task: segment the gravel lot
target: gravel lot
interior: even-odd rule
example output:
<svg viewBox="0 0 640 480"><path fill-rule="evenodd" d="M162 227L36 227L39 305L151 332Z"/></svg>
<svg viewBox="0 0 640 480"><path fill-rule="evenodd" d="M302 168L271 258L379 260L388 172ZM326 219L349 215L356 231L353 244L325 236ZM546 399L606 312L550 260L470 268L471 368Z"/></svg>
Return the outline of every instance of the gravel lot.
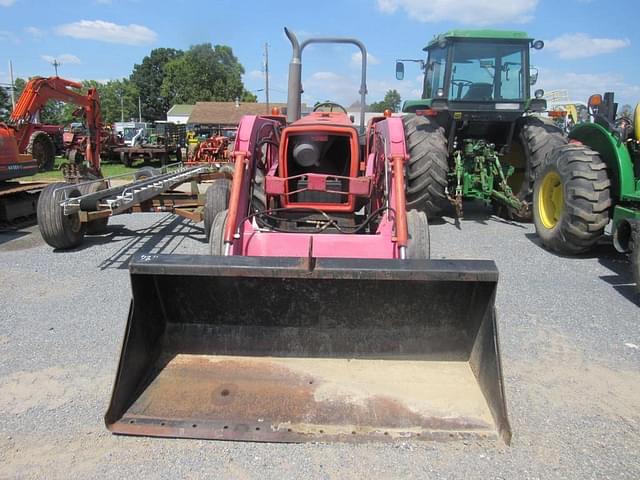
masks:
<svg viewBox="0 0 640 480"><path fill-rule="evenodd" d="M531 225L505 222L476 209L457 226L450 219L431 226L432 254L435 258L495 258L501 275L497 301L507 399L514 436L512 445L463 443L329 444L268 444L116 437L106 431L102 418L108 404L129 305L128 259L135 252L170 253L206 253L202 227L170 215L154 214L115 217L106 236L88 238L82 248L71 252L53 252L42 240L35 226L0 235L0 478L467 478L525 479L529 478L640 479L640 312L625 258L615 253L610 245L603 245L592 255L576 258L561 258L539 248Z"/></svg>

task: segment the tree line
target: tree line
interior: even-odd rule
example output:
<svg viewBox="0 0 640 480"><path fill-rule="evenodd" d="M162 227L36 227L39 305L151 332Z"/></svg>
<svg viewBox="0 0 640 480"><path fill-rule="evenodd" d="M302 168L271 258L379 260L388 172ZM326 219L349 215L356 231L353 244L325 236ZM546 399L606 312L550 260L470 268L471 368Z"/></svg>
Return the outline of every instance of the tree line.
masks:
<svg viewBox="0 0 640 480"><path fill-rule="evenodd" d="M84 93L89 88L96 88L100 96L102 117L105 123L138 118L138 99L140 99L142 114L144 121L165 120L167 111L175 104L194 104L198 101L233 101L237 98L244 102L257 102L257 97L245 89L241 77L245 70L229 46L205 43L192 46L186 51L169 48L158 48L151 51L139 64L135 64L128 78L110 80L104 83L93 80L81 81ZM79 120L72 114L78 107L51 100L40 112L41 123L66 124ZM5 89L0 88L0 120L5 120L10 116L11 107L9 95ZM14 83L16 102L27 83L25 79L17 78Z"/></svg>

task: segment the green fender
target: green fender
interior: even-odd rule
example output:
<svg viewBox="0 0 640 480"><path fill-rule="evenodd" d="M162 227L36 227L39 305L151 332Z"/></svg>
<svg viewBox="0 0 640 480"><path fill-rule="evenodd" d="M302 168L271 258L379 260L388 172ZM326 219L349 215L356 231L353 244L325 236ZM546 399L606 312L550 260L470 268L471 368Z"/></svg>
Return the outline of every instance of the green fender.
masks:
<svg viewBox="0 0 640 480"><path fill-rule="evenodd" d="M576 140L598 152L608 166L612 173L611 179L612 183L612 196L620 201L640 201L640 191L636 187L633 164L629 151L624 143L617 138L610 132L597 123L583 123L577 125L569 134L570 140Z"/></svg>

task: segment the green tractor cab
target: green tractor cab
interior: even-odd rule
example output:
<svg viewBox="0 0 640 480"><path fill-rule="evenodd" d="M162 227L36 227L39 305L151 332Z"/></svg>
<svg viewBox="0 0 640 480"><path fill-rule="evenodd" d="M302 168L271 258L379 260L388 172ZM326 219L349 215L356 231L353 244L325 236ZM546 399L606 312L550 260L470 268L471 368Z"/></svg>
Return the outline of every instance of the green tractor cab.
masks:
<svg viewBox="0 0 640 480"><path fill-rule="evenodd" d="M612 91L603 95L591 95L588 104L592 122L579 124L569 133L570 143L555 149L544 162L534 186L533 214L537 234L546 248L567 255L584 253L594 247L604 235L605 227L612 221L613 246L620 252L630 254L636 290L640 292L640 104L636 107L634 119L617 116L617 108Z"/></svg>
<svg viewBox="0 0 640 480"><path fill-rule="evenodd" d="M429 216L437 216L451 202L456 208L457 215L462 215L462 199L478 199L492 205L507 216L529 220L533 183L539 166L553 147L566 143L563 133L552 121L534 115L547 109L543 90L537 90L532 98L530 92L537 79L538 71L530 66L530 50L543 48L543 41L535 41L524 32L488 30L455 30L437 36L426 46L427 60L404 59L396 62L396 78L404 78L404 61L419 62L424 72L422 99L406 101L403 106L408 134L407 145L411 156L407 189L410 206L426 211Z"/></svg>

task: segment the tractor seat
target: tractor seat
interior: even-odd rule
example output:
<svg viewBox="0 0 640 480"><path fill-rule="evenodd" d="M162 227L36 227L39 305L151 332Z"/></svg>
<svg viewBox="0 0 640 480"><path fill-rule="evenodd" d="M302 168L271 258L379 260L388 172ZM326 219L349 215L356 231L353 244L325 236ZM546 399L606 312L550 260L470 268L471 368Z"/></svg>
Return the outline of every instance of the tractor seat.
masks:
<svg viewBox="0 0 640 480"><path fill-rule="evenodd" d="M475 83L471 85L470 84L469 89L465 95L464 94L463 100L479 101L483 101L492 100L493 85L488 83Z"/></svg>

